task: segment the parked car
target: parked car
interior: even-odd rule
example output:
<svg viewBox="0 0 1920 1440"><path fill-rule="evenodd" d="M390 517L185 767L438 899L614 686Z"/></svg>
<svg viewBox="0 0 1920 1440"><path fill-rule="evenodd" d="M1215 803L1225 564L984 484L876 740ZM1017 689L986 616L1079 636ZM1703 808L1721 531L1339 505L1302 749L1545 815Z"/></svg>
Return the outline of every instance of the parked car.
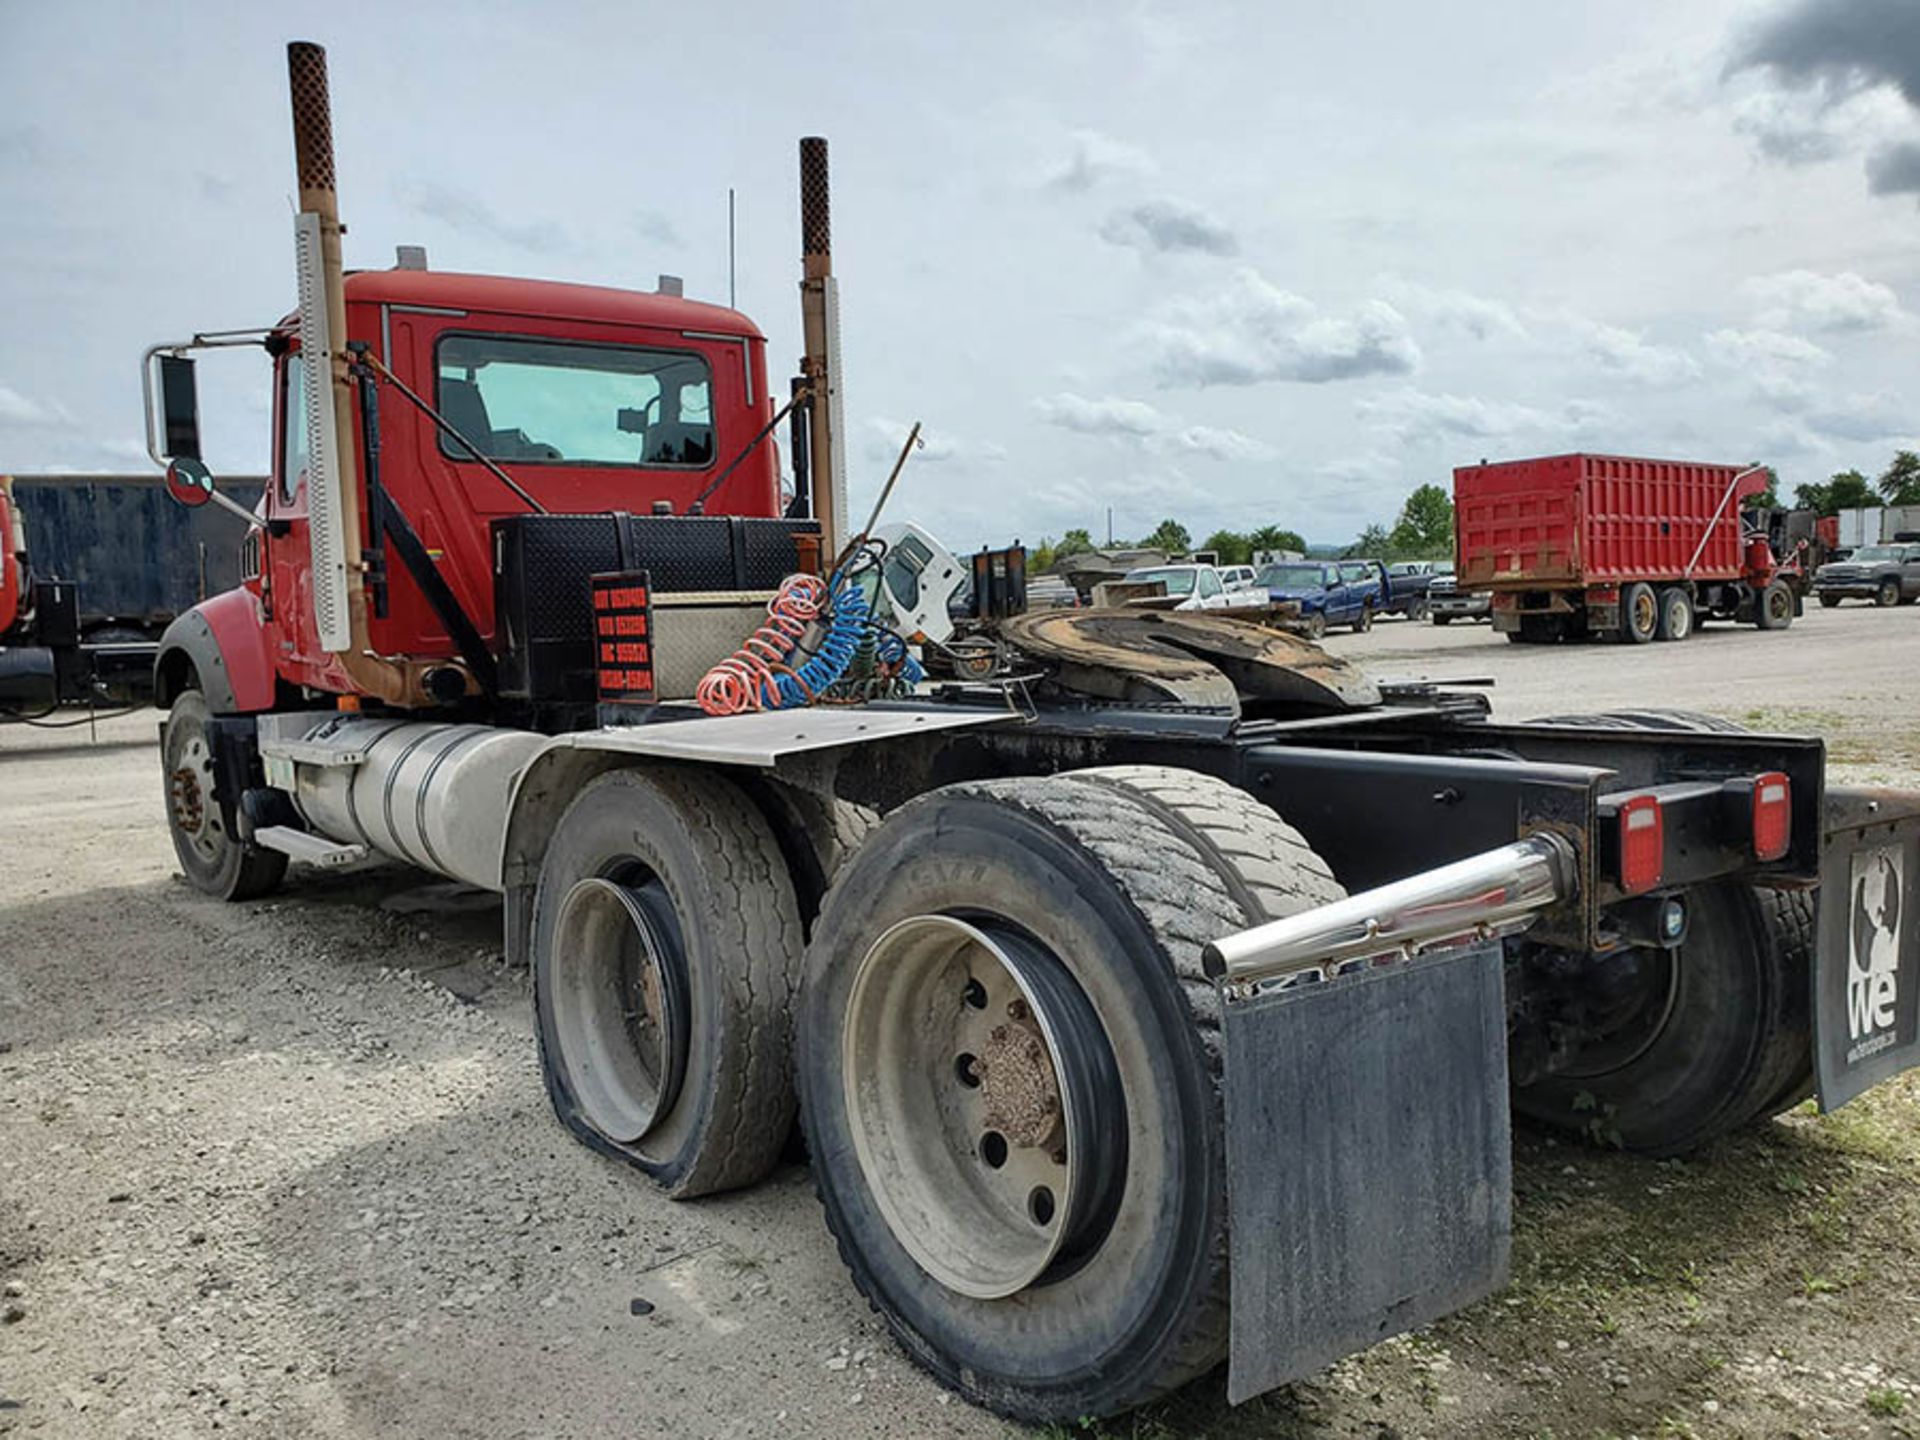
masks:
<svg viewBox="0 0 1920 1440"><path fill-rule="evenodd" d="M1388 600L1383 613L1398 614L1415 621L1425 619L1428 612L1428 595L1430 586L1438 571L1437 562L1420 560L1395 562L1385 567L1388 589Z"/></svg>
<svg viewBox="0 0 1920 1440"><path fill-rule="evenodd" d="M1813 589L1823 607L1832 608L1849 598L1869 599L1881 607L1911 603L1920 598L1920 544L1870 544L1854 550L1847 560L1825 564L1814 574Z"/></svg>
<svg viewBox="0 0 1920 1440"><path fill-rule="evenodd" d="M1251 565L1236 565L1218 568L1223 582L1229 591L1242 591L1256 587L1256 569Z"/></svg>
<svg viewBox="0 0 1920 1440"><path fill-rule="evenodd" d="M1216 567L1206 564L1175 564L1136 569L1123 576L1121 583L1127 585L1161 583L1166 586L1167 597L1177 602L1165 608L1181 610L1224 610L1265 607L1267 598L1257 590L1229 591Z"/></svg>
<svg viewBox="0 0 1920 1440"><path fill-rule="evenodd" d="M1300 605L1301 619L1308 634L1316 639L1333 625L1350 625L1357 633L1370 629L1374 616L1386 607L1387 584L1384 570L1377 561L1321 561L1307 560L1268 565L1259 572L1258 582L1271 601L1291 601Z"/></svg>
<svg viewBox="0 0 1920 1440"><path fill-rule="evenodd" d="M1459 591L1457 578L1449 566L1445 571L1434 576L1427 590L1427 600L1430 617L1435 625L1447 625L1457 618L1476 620L1491 620L1491 594L1485 591L1463 593Z"/></svg>

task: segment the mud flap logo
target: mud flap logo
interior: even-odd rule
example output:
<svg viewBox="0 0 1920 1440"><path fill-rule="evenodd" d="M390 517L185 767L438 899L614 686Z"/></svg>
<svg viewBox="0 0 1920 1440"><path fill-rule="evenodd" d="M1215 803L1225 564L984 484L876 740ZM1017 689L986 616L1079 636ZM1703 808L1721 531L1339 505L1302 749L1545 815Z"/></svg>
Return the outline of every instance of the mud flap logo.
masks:
<svg viewBox="0 0 1920 1440"><path fill-rule="evenodd" d="M1900 846L1891 846L1856 852L1851 867L1847 1001L1850 1045L1847 1062L1853 1065L1895 1045L1899 973L1899 943L1903 903Z"/></svg>

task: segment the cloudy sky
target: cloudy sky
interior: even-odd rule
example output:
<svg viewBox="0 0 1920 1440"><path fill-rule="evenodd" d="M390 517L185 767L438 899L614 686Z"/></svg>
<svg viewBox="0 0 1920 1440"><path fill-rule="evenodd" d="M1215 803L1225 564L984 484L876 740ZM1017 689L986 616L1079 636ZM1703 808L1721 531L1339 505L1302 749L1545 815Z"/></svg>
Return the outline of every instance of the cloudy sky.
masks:
<svg viewBox="0 0 1920 1440"><path fill-rule="evenodd" d="M266 322L291 307L291 172L282 45L294 37L329 45L349 265L388 265L394 243L425 243L435 267L650 287L667 270L699 298L726 300L726 189L739 191L739 304L765 328L783 370L798 354L795 137L831 137L855 504L873 493L908 421L929 431L894 505L960 547L1085 527L1136 536L1171 514L1196 532L1274 522L1332 541L1391 516L1409 488L1478 458L1585 449L1777 465L1789 484L1853 465L1873 471L1920 434L1920 2L1913 0L1495 0L1133 4L574 4L327 4L290 30L293 6L0 2L0 471L141 468L137 356L153 340ZM244 353L204 364L202 404L215 468L260 470L267 454L264 360Z"/></svg>

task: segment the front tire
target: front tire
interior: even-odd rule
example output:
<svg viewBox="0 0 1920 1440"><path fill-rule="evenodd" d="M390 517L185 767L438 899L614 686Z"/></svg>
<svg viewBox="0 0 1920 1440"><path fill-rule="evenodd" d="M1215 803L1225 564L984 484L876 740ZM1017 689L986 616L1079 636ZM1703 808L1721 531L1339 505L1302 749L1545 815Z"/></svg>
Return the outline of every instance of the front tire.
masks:
<svg viewBox="0 0 1920 1440"><path fill-rule="evenodd" d="M1792 592L1785 582L1775 579L1765 587L1757 598L1755 608L1755 623L1758 628L1766 630L1783 630L1791 625L1794 614L1794 602Z"/></svg>
<svg viewBox="0 0 1920 1440"><path fill-rule="evenodd" d="M1890 577L1881 581L1876 587L1875 604L1881 608L1890 608L1900 603L1901 591L1899 580Z"/></svg>
<svg viewBox="0 0 1920 1440"><path fill-rule="evenodd" d="M197 890L225 901L254 899L273 890L286 874L288 856L250 843L230 830L223 808L214 798L215 770L206 699L198 688L183 689L172 704L162 741L163 779L169 832L183 875Z"/></svg>
<svg viewBox="0 0 1920 1440"><path fill-rule="evenodd" d="M1352 623L1352 631L1357 634L1369 632L1372 627L1374 617L1372 606L1363 604L1360 614Z"/></svg>
<svg viewBox="0 0 1920 1440"><path fill-rule="evenodd" d="M1837 608L1842 602L1840 596L1832 594L1823 594L1818 597L1821 606L1828 609Z"/></svg>
<svg viewBox="0 0 1920 1440"><path fill-rule="evenodd" d="M1218 934L1338 898L1341 889L1296 833L1245 794L1209 777L1158 767L1117 767L1055 776L957 784L896 810L848 865L828 897L809 952L796 1055L803 1116L826 1220L854 1279L914 1361L970 1400L1025 1422L1075 1421L1140 1405L1217 1363L1226 1346L1226 1220L1218 994L1201 972L1200 947ZM1011 1138L992 1084L1010 1063L1044 1092ZM1107 1125L1058 1142L1037 1135L1056 1093L1066 1137L1074 1114L1104 1113ZM1028 976L1041 1035L1027 1041L1006 975ZM1103 1179L1076 1189L1066 1165ZM1044 1038L1068 1030L1076 1043L1052 1050Z"/></svg>

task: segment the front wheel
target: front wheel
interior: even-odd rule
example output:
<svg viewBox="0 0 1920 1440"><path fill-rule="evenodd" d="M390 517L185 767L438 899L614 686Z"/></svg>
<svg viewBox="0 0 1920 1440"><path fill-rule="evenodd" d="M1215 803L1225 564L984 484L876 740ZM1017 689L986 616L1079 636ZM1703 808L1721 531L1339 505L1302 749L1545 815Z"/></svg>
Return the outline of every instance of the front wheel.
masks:
<svg viewBox="0 0 1920 1440"><path fill-rule="evenodd" d="M1213 1365L1226 1348L1226 1207L1218 993L1200 968L1205 939L1337 899L1341 889L1299 836L1248 795L1214 778L1162 767L1115 767L1053 776L960 784L930 793L893 812L835 881L810 944L796 1035L796 1071L817 1189L844 1262L911 1358L970 1400L1026 1422L1073 1421L1135 1407Z"/></svg>
<svg viewBox="0 0 1920 1440"><path fill-rule="evenodd" d="M1819 595L1819 602L1822 608L1837 608L1841 603L1841 597L1837 595L1824 593Z"/></svg>
<svg viewBox="0 0 1920 1440"><path fill-rule="evenodd" d="M227 811L215 797L216 770L206 702L202 691L190 688L182 691L172 704L162 741L163 773L169 832L183 873L191 885L209 895L228 901L250 900L273 890L285 875L289 857L248 842L228 826Z"/></svg>
<svg viewBox="0 0 1920 1440"><path fill-rule="evenodd" d="M1366 633L1372 628L1373 620L1373 608L1369 605L1363 605L1359 615L1352 623L1353 633Z"/></svg>
<svg viewBox="0 0 1920 1440"><path fill-rule="evenodd" d="M1755 624L1759 629L1774 630L1789 628L1794 615L1794 602L1792 592L1785 582L1775 579L1767 585L1758 597L1755 608Z"/></svg>
<svg viewBox="0 0 1920 1440"><path fill-rule="evenodd" d="M1316 611L1307 616L1304 623L1307 637L1316 641L1323 639L1327 632L1328 626L1324 612Z"/></svg>
<svg viewBox="0 0 1920 1440"><path fill-rule="evenodd" d="M1455 617L1451 614L1436 614L1431 615L1432 621L1435 625L1442 626L1450 624Z"/></svg>
<svg viewBox="0 0 1920 1440"><path fill-rule="evenodd" d="M1900 584L1897 579L1890 577L1881 581L1876 588L1875 599L1876 605L1882 608L1889 608L1898 604L1901 597Z"/></svg>

